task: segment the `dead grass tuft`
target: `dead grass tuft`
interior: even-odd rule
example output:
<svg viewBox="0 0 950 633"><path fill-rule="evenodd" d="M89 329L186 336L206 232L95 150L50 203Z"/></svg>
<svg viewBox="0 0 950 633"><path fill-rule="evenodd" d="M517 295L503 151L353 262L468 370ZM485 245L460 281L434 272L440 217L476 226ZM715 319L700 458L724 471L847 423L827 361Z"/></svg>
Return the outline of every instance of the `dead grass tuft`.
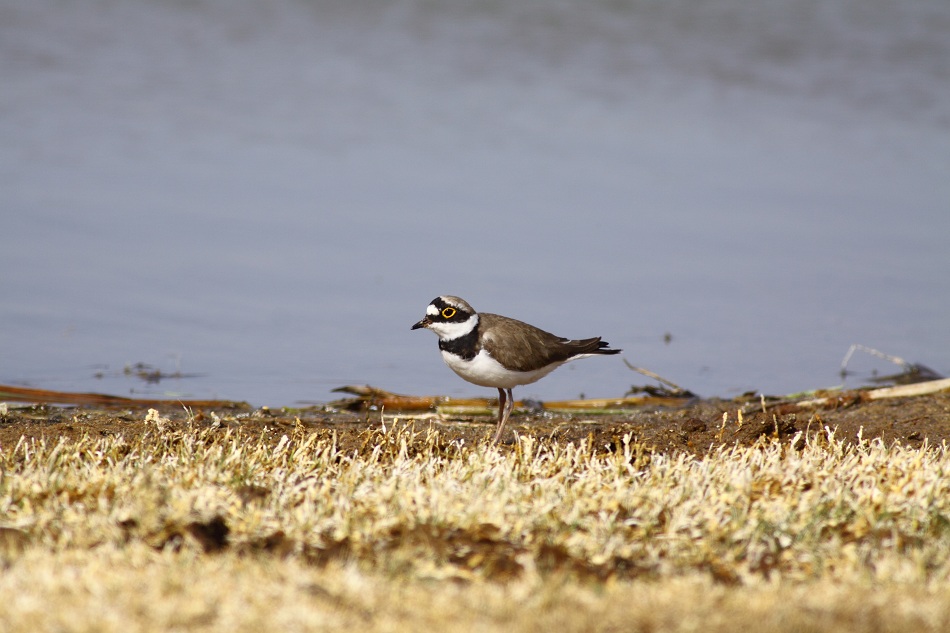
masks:
<svg viewBox="0 0 950 633"><path fill-rule="evenodd" d="M155 429L135 438L24 439L0 452L0 593L11 598L0 604L0 628L6 631L198 628L205 630L308 629L417 630L421 627L461 630L540 629L724 630L739 621L764 631L816 630L846 626L852 630L941 630L950 609L950 455L946 446L903 447L870 440L846 445L829 433L760 442L756 447L719 448L700 458L682 453L656 454L625 436L608 448L524 437L511 450L447 440L435 429L396 423L372 429L359 450L342 451L333 434L292 429L275 444L263 436L255 442L229 428L170 428L153 419Z"/></svg>

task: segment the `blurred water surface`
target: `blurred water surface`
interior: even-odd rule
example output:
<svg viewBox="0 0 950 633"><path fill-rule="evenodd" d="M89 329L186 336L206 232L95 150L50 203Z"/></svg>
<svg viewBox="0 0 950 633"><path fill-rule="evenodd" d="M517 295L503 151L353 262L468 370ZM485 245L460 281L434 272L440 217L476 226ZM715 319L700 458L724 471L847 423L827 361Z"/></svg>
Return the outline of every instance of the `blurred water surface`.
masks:
<svg viewBox="0 0 950 633"><path fill-rule="evenodd" d="M238 399L272 406L330 399L336 385L363 382L400 392L492 395L457 378L441 363L432 334L408 330L436 294L459 294L479 309L514 316L568 337L602 335L631 360L701 394L727 396L747 390L780 393L840 383L837 366L850 343L859 342L950 373L950 4L943 0L708 0L556 2L217 0L150 2L0 0L0 382L55 389ZM644 380L613 357L576 362L515 394L544 399L617 396ZM197 376L150 384L122 372L134 362ZM855 369L892 369L859 357Z"/></svg>

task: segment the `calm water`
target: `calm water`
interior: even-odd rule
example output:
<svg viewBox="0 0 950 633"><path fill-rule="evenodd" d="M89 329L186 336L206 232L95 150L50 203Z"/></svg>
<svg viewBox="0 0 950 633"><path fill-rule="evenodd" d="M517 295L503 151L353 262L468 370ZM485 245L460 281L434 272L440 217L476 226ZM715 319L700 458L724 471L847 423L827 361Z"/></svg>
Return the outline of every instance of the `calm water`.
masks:
<svg viewBox="0 0 950 633"><path fill-rule="evenodd" d="M851 342L863 343L950 374L950 4L943 0L740 0L595 2L341 1L48 2L0 0L0 382L66 390L241 399L269 406L331 399L338 385L364 382L399 392L492 395L457 378L441 363L433 334L408 330L436 294L459 294L480 310L504 313L570 337L603 335L630 360L704 395L728 396L751 389L775 394L840 383L837 366ZM582 360L515 394L544 399L617 396L645 380L614 358ZM197 376L151 384L122 374L134 362ZM879 361L858 357L854 369L891 371Z"/></svg>

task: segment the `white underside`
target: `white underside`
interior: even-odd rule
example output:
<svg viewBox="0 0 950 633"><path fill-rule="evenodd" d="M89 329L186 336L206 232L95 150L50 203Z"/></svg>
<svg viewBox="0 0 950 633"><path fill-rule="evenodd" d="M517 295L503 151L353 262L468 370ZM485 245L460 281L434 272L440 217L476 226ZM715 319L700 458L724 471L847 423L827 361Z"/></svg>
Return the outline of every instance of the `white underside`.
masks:
<svg viewBox="0 0 950 633"><path fill-rule="evenodd" d="M442 357L446 364L461 377L467 381L480 386L510 389L516 386L530 384L547 375L563 363L554 363L536 370L525 372L518 372L506 369L485 351L481 350L472 360L465 360L456 355L442 351Z"/></svg>

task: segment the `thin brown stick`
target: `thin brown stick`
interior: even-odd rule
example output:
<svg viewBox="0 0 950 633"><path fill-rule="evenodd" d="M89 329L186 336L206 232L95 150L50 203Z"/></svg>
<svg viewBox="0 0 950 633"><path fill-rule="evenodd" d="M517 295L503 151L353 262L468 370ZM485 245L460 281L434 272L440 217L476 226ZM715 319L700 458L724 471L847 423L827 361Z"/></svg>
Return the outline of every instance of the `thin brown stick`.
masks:
<svg viewBox="0 0 950 633"><path fill-rule="evenodd" d="M677 392L685 392L685 390L678 385L672 382L647 369L634 366L628 360L624 359L622 360L630 369L635 371L660 382Z"/></svg>

